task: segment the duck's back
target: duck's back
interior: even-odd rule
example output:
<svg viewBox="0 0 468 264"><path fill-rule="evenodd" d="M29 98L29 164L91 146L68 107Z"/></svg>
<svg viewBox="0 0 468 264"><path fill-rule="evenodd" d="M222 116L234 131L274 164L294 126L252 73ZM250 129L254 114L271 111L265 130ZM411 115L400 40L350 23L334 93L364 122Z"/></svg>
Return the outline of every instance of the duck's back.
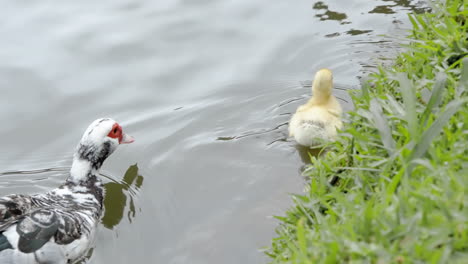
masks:
<svg viewBox="0 0 468 264"><path fill-rule="evenodd" d="M310 146L320 144L320 140L327 141L331 141L336 137L338 128L339 130L342 126L341 115L341 108L338 102L335 100L326 105L316 105L308 106L306 105L299 107L297 111L291 119L289 127L290 136L293 136L299 145Z"/></svg>
<svg viewBox="0 0 468 264"><path fill-rule="evenodd" d="M12 208L22 208L22 214L13 215L0 221L0 263L15 263L34 264L38 263L59 264L66 263L79 259L92 242L96 225L101 213L102 199L102 191L99 185L91 189L84 186L75 186L66 184L45 194L29 196L11 196L0 199L0 204L7 204ZM14 206L15 202L19 202L18 206ZM21 213L19 209L15 213ZM10 198L18 198L13 200Z"/></svg>

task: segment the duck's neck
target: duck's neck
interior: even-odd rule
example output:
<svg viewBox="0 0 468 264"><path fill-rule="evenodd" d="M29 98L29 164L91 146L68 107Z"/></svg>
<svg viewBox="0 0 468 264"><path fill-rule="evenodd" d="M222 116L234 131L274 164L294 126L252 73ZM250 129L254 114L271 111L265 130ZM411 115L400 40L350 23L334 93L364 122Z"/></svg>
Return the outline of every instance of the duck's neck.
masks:
<svg viewBox="0 0 468 264"><path fill-rule="evenodd" d="M327 103L330 99L331 95L327 94L321 94L319 93L315 95L309 100L309 104L314 105L322 105Z"/></svg>
<svg viewBox="0 0 468 264"><path fill-rule="evenodd" d="M69 182L73 182L79 184L83 184L89 182L90 179L95 179L95 176L97 176L102 165L105 160L111 153L110 144L106 142L101 145L103 146L98 146L95 144L91 144L88 142L80 142L74 155L73 163L70 172L70 177L66 180Z"/></svg>
<svg viewBox="0 0 468 264"><path fill-rule="evenodd" d="M83 159L79 157L75 156L73 162L70 172L70 176L67 180L68 182L72 182L77 184L81 184L85 183L91 179L94 176L98 174L100 167L96 167L96 165L91 163L90 161Z"/></svg>
<svg viewBox="0 0 468 264"><path fill-rule="evenodd" d="M330 83L326 83L326 84L319 82L314 82L312 88L312 97L309 101L309 104L314 105L326 104L330 99L331 95L332 84Z"/></svg>

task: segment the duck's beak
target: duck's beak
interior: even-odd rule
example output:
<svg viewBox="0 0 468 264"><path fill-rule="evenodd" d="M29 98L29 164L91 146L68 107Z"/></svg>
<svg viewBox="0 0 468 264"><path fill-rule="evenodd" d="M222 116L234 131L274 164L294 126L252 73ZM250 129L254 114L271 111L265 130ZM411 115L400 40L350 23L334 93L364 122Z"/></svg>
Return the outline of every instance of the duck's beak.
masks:
<svg viewBox="0 0 468 264"><path fill-rule="evenodd" d="M131 143L135 141L133 137L129 135L125 134L124 133L121 141L120 144L127 144Z"/></svg>

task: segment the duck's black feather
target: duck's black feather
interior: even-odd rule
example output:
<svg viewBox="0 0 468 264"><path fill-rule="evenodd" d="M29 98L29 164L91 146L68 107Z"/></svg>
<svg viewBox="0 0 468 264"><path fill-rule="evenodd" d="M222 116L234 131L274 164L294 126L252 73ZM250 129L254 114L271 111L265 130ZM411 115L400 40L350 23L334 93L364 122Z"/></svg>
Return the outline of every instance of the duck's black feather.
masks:
<svg viewBox="0 0 468 264"><path fill-rule="evenodd" d="M26 216L19 221L16 226L16 230L19 235L18 248L21 251L25 253L29 253L33 252L42 247L45 243L49 241L51 237L55 235L58 229L59 225L58 219L56 214L53 210L49 209L39 209Z"/></svg>
<svg viewBox="0 0 468 264"><path fill-rule="evenodd" d="M6 221L17 218L26 213L30 210L32 205L31 202L31 197L28 195L13 194L0 198L0 222Z"/></svg>
<svg viewBox="0 0 468 264"><path fill-rule="evenodd" d="M0 252L6 249L11 249L13 248L11 244L10 244L8 240L3 234L3 232L0 232Z"/></svg>

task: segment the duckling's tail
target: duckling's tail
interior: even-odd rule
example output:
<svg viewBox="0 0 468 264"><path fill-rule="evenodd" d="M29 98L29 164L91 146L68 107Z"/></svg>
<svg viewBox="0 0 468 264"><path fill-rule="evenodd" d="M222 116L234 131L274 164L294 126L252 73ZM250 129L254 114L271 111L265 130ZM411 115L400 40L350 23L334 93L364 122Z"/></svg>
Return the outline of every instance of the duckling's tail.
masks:
<svg viewBox="0 0 468 264"><path fill-rule="evenodd" d="M321 121L313 120L303 120L300 124L301 129L297 129L294 134L295 139L300 145L307 146L314 146L319 144L323 141L327 141L331 140L331 137L337 132L333 131L328 131L325 123Z"/></svg>

